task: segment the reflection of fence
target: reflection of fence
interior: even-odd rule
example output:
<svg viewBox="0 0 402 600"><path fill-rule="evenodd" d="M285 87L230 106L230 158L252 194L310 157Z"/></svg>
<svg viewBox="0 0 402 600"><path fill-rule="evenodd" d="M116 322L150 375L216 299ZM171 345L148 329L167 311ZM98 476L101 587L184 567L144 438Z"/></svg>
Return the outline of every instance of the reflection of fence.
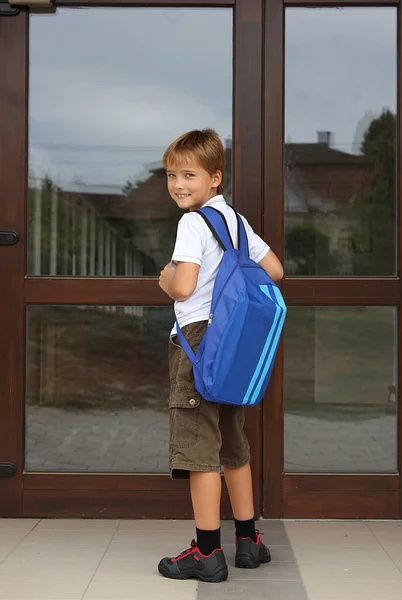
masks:
<svg viewBox="0 0 402 600"><path fill-rule="evenodd" d="M54 185L47 190L38 186L30 190L31 194L29 201L29 225L28 238L29 244L28 259L30 267L29 272L34 275L61 275L103 277L113 276L140 277L144 272L144 263L143 256L135 247L133 238L126 238L122 232L96 213L96 210L76 194L63 193Z"/></svg>

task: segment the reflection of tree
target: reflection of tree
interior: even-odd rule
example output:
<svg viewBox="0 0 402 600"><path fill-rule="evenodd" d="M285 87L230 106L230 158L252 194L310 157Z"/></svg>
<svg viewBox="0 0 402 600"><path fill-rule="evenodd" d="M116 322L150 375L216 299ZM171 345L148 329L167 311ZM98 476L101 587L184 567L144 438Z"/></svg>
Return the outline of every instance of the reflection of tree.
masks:
<svg viewBox="0 0 402 600"><path fill-rule="evenodd" d="M354 237L354 246L357 253L353 256L355 273L359 275L391 275L395 274L396 230L396 179L395 166L396 132L396 116L389 110L384 110L380 116L372 121L364 136L361 148L362 154L372 160L372 167L369 183L361 197L356 199L351 208L351 219L356 221L358 230ZM358 252L362 242L365 246Z"/></svg>
<svg viewBox="0 0 402 600"><path fill-rule="evenodd" d="M285 245L287 256L296 262L298 266L297 271L297 275L301 276L322 275L334 274L339 258L330 252L329 237L318 230L311 225L298 225L286 232L285 241Z"/></svg>

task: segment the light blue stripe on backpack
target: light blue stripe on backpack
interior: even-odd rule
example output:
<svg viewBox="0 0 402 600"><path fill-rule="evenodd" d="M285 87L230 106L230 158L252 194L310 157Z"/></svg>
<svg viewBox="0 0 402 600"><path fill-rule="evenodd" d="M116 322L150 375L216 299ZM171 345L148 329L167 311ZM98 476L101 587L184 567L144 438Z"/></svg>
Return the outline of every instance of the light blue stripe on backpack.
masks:
<svg viewBox="0 0 402 600"><path fill-rule="evenodd" d="M274 291L276 298L276 300L280 306L278 308L282 313L279 327L277 328L275 337L271 347L271 350L265 364L265 366L261 374L260 379L254 391L254 393L249 403L251 405L256 402L260 392L262 386L271 364L272 359L276 349L277 344L279 340L286 315L286 306L281 295L279 291L274 287Z"/></svg>
<svg viewBox="0 0 402 600"><path fill-rule="evenodd" d="M281 308L277 305L274 320L274 322L269 335L267 339L255 371L246 393L243 399L242 403L243 405L247 404L250 396L263 366L265 357L269 350L276 327L278 321L281 313ZM267 285L260 285L260 290L272 300L274 301L270 293Z"/></svg>

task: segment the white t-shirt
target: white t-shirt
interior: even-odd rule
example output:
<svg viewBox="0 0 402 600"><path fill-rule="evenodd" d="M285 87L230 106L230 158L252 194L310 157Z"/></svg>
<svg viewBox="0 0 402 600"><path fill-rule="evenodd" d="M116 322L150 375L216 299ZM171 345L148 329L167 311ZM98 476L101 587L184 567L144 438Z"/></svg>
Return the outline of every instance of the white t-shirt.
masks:
<svg viewBox="0 0 402 600"><path fill-rule="evenodd" d="M208 320L211 306L214 284L223 255L223 251L202 217L194 212L188 212L179 220L174 251L171 262L190 262L200 265L199 274L196 289L190 297L183 301L176 301L174 306L176 317L181 328L191 323ZM211 206L223 213L227 222L233 242L237 244L238 234L238 226L235 211L228 205L221 194L210 199L203 207ZM258 263L264 258L270 248L253 230L245 218L241 216L245 226L249 244L249 254L251 259ZM176 327L174 327L170 335L176 335Z"/></svg>

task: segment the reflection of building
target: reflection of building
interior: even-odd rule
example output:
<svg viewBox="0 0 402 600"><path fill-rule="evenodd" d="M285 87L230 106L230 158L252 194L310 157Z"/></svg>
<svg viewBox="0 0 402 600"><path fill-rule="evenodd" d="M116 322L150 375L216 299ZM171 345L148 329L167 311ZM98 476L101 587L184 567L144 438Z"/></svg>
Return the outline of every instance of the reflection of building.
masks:
<svg viewBox="0 0 402 600"><path fill-rule="evenodd" d="M170 261L178 220L182 214L167 192L166 175L162 162L148 164L138 179L127 182L125 186L93 186L79 183L63 184L63 188L56 188L51 180L44 180L41 189L30 188L29 214L32 231L30 238L33 245L31 256L35 258L30 270L33 274L72 275L106 275L131 276L156 275ZM232 151L229 146L226 151L225 196L230 204L232 200L231 161Z"/></svg>
<svg viewBox="0 0 402 600"><path fill-rule="evenodd" d="M296 228L305 228L327 238L329 251L335 258L333 268L339 274L352 274L352 253L353 231L359 229L359 224L352 221L348 209L356 199L361 198L369 182L369 173L372 163L367 157L343 152L330 147L330 136L328 133L324 142L308 144L296 144L290 143L285 145L285 235L289 236ZM298 274L299 266L304 257L292 256L289 249L286 254L286 271L290 274ZM329 264L325 273L314 272L309 274L331 274ZM314 254L318 257L318 249Z"/></svg>

